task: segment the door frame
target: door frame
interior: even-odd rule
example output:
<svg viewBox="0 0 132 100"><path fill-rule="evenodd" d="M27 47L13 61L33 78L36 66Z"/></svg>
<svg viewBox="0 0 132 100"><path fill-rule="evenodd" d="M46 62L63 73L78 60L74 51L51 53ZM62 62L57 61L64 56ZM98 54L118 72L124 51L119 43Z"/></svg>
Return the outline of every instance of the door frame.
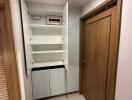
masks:
<svg viewBox="0 0 132 100"><path fill-rule="evenodd" d="M100 4L96 7L91 10L79 19L84 20L85 20L92 16L105 10L106 9L108 9L113 6L117 4L121 3L122 0L121 1L119 0L106 0ZM120 1L120 2L119 3L119 1Z"/></svg>
<svg viewBox="0 0 132 100"><path fill-rule="evenodd" d="M10 48L10 50L7 51L8 53L9 60L7 64L5 65L6 69L7 83L8 90L9 100L20 100L20 95L19 82L18 75L17 64L16 59L15 48L13 35L12 22L10 8L10 4L9 0L0 0L0 6L3 10L4 9L5 14L6 26L7 32L6 36L8 39L6 40L6 44L2 44L5 45L6 45L8 49Z"/></svg>
<svg viewBox="0 0 132 100"><path fill-rule="evenodd" d="M112 65L110 62L109 66L112 66L112 71L113 71L112 75L112 79L114 82L110 84L111 88L111 89L108 90L107 93L110 93L109 98L106 99L109 100L114 100L115 94L116 77L117 71L118 55L119 46L120 32L120 30L121 16L122 4L122 0L107 0L89 12L84 16L80 18L80 59L79 64L80 62L79 66L80 64L79 70L80 68L79 73L80 82L79 87L79 92L80 94L84 94L83 87L83 83L84 85L83 80L84 80L83 77L83 68L85 61L83 60L84 58L84 53L83 55L84 48L83 44L84 40L84 36L83 36L85 29L84 30L85 24L85 22L86 20L91 18L107 10L107 9L111 9L112 7L113 11L113 15L115 16L114 20L116 24L115 25L115 29L114 27L113 32L118 33L115 35L116 43L114 45L114 50L110 50L110 53L114 55L113 60L112 59L108 59L110 60L108 61L113 63Z"/></svg>

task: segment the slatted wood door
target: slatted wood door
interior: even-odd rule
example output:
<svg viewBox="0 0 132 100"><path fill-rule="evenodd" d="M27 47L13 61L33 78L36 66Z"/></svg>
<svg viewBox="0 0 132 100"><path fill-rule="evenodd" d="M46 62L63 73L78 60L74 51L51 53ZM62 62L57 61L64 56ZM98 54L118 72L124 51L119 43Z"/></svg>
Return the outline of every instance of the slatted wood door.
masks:
<svg viewBox="0 0 132 100"><path fill-rule="evenodd" d="M1 28L0 30L0 100L9 100L8 94L7 83L6 75L6 71L4 63L4 58L3 60L4 56L3 45L1 34Z"/></svg>
<svg viewBox="0 0 132 100"><path fill-rule="evenodd" d="M13 38L11 19L10 12L9 2L6 0L0 0L0 100L20 100L19 93L18 81L17 74L16 62L15 55L14 45Z"/></svg>
<svg viewBox="0 0 132 100"><path fill-rule="evenodd" d="M6 72L5 59L4 54L5 56L3 45L3 40L2 36L3 30L3 23L4 25L3 20L3 12L0 8L0 100L9 100L8 91L8 90L7 86L8 88L7 83L7 77Z"/></svg>

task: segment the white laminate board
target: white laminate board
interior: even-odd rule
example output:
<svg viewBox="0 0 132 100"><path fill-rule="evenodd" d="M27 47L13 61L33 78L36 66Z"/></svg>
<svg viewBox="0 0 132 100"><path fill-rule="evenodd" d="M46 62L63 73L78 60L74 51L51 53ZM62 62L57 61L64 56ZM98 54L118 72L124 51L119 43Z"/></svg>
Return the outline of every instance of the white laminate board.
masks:
<svg viewBox="0 0 132 100"><path fill-rule="evenodd" d="M63 14L63 24L64 26L63 31L62 35L63 33L64 41L63 49L64 51L64 64L66 69L68 70L68 2L67 2L64 7Z"/></svg>
<svg viewBox="0 0 132 100"><path fill-rule="evenodd" d="M63 68L59 68L57 69L51 69L50 72L50 82L51 92L51 96L59 95L62 94L66 93L66 91L65 87L66 89L65 84L65 69Z"/></svg>
<svg viewBox="0 0 132 100"><path fill-rule="evenodd" d="M55 61L53 62L48 62L38 63L34 63L32 68L44 67L53 66L64 65L63 61Z"/></svg>
<svg viewBox="0 0 132 100"><path fill-rule="evenodd" d="M55 44L57 45L51 44L49 45L43 45L45 46L37 45L32 45L32 50L35 51L43 51L56 50L62 50L62 45L58 44L59 45Z"/></svg>
<svg viewBox="0 0 132 100"><path fill-rule="evenodd" d="M54 53L63 53L63 50L50 50L48 51L32 51L32 54L41 54Z"/></svg>
<svg viewBox="0 0 132 100"><path fill-rule="evenodd" d="M49 35L51 36L32 36L31 39L31 44L33 45L46 44L63 44L63 40L62 36L57 35L59 36L53 36Z"/></svg>
<svg viewBox="0 0 132 100"><path fill-rule="evenodd" d="M26 3L22 2L22 6L21 4L22 8L22 12L23 26L23 33L22 33L24 37L23 36L24 40L24 44L25 48L24 46L25 52L25 56L24 54L25 58L25 61L27 61L23 63L27 63L26 64L27 69L26 69L28 74L30 74L31 70L32 63L33 61L31 51L32 51L30 39L32 32L31 28L30 27L30 22L28 14L28 9Z"/></svg>
<svg viewBox="0 0 132 100"><path fill-rule="evenodd" d="M39 28L44 29L48 29L53 30L51 29L56 30L61 29L65 26L59 25L50 25L38 24L31 24L30 26L33 28Z"/></svg>
<svg viewBox="0 0 132 100"><path fill-rule="evenodd" d="M42 70L40 71L32 71L32 79L33 93L33 97L34 99L38 99L46 97L49 97L50 95L50 90L49 75L49 70Z"/></svg>
<svg viewBox="0 0 132 100"><path fill-rule="evenodd" d="M33 55L34 63L48 62L61 61L63 61L64 60L63 55L62 53L50 53L46 54L37 54Z"/></svg>
<svg viewBox="0 0 132 100"><path fill-rule="evenodd" d="M62 30L57 29L59 30L46 29L36 28L32 28L32 35L35 36L43 36L54 35L52 36L56 35L60 35L61 37L62 33Z"/></svg>

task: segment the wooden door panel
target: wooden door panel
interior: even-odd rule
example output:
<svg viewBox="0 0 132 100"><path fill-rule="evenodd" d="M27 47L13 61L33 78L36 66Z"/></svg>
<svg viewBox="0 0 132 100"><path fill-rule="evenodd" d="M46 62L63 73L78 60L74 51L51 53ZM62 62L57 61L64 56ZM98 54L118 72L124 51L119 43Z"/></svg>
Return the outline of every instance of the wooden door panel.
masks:
<svg viewBox="0 0 132 100"><path fill-rule="evenodd" d="M5 57L4 59L4 53L3 40L2 35L3 29L2 25L3 26L2 24L4 24L2 20L3 19L2 10L0 10L1 14L0 12L0 100L9 100L8 93L7 84L6 71L5 67L6 69L5 64L5 59L4 61Z"/></svg>
<svg viewBox="0 0 132 100"><path fill-rule="evenodd" d="M4 62L4 57L3 44L1 34L1 27L0 29L0 100L8 100L9 99L8 94L7 84L6 73Z"/></svg>
<svg viewBox="0 0 132 100"><path fill-rule="evenodd" d="M107 77L108 73L107 72L108 68L108 64L109 46L110 31L111 25L111 20L110 16L108 16L103 18L95 20L95 21L90 23L86 23L85 29L86 27L86 32L84 36L85 38L84 48L85 48L84 52L85 66L85 91L88 100L105 100L106 91L107 85Z"/></svg>

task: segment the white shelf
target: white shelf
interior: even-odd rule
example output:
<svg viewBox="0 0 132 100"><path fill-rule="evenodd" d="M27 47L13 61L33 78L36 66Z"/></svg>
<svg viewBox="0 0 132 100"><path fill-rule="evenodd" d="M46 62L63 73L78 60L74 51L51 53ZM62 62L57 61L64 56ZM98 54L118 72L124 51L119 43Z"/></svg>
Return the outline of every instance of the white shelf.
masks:
<svg viewBox="0 0 132 100"><path fill-rule="evenodd" d="M48 25L36 24L31 24L29 25L33 28L35 28L48 29L52 29L56 30L64 28L63 27L63 25Z"/></svg>
<svg viewBox="0 0 132 100"><path fill-rule="evenodd" d="M42 9L44 10L38 9L40 10L36 9L31 10L29 11L31 15L32 14L43 15L43 16L50 15L59 16L63 16L63 10L55 9L56 10L51 10L45 9L47 10Z"/></svg>
<svg viewBox="0 0 132 100"><path fill-rule="evenodd" d="M31 45L57 45L58 44L63 45L65 43L57 42L48 42L50 43L46 42L48 43L40 42L31 42Z"/></svg>
<svg viewBox="0 0 132 100"><path fill-rule="evenodd" d="M49 62L39 63L34 63L32 67L33 68L44 67L53 66L64 65L63 61L57 61L53 62Z"/></svg>
<svg viewBox="0 0 132 100"><path fill-rule="evenodd" d="M34 45L41 45L44 44L42 45L47 44L64 44L63 38L60 36L32 36L31 40L31 44Z"/></svg>
<svg viewBox="0 0 132 100"><path fill-rule="evenodd" d="M51 50L47 51L33 51L32 54L41 54L54 53L63 53L65 51L61 50Z"/></svg>

